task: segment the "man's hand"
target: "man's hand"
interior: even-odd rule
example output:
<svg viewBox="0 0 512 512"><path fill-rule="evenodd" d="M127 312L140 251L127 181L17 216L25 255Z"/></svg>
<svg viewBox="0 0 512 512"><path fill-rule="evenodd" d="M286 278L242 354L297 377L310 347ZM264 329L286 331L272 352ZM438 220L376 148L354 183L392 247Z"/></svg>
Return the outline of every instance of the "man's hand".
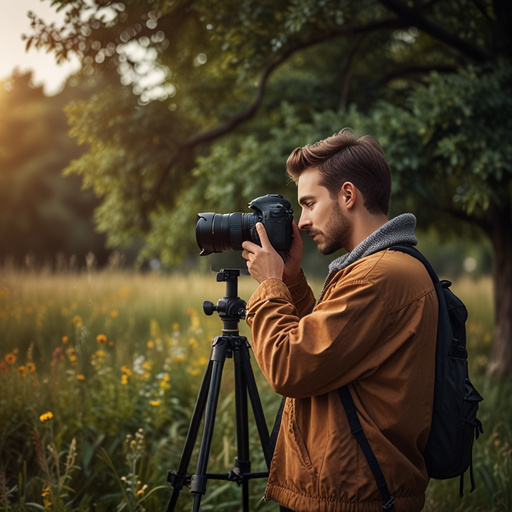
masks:
<svg viewBox="0 0 512 512"><path fill-rule="evenodd" d="M261 242L261 246L249 241L245 241L242 245L243 249L242 257L247 260L247 267L250 273L260 284L267 279L276 278L282 280L284 271L285 264L281 256L275 251L268 238L265 228L262 223L257 223L256 228Z"/></svg>
<svg viewBox="0 0 512 512"><path fill-rule="evenodd" d="M301 266L303 251L303 244L299 229L294 219L293 222L293 242L290 251L284 255L285 266L283 276L283 281L289 286L296 284L302 279Z"/></svg>

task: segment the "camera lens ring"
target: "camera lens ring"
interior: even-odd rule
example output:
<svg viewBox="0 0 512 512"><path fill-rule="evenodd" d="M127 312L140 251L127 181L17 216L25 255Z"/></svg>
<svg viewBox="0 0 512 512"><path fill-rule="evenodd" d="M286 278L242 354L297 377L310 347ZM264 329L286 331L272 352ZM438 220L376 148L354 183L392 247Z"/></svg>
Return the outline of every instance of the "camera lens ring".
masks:
<svg viewBox="0 0 512 512"><path fill-rule="evenodd" d="M229 236L230 248L234 250L242 250L242 244L244 240L242 227L243 223L243 213L237 212L229 214L229 223L227 231Z"/></svg>

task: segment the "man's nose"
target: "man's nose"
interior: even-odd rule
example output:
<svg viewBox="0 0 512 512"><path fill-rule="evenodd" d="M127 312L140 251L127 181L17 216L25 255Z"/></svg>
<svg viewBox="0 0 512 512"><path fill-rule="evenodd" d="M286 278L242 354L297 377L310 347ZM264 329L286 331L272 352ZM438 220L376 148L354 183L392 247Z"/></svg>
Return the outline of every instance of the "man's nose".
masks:
<svg viewBox="0 0 512 512"><path fill-rule="evenodd" d="M310 222L306 215L304 214L304 210L301 214L298 224L298 228L301 230L307 230L310 225Z"/></svg>

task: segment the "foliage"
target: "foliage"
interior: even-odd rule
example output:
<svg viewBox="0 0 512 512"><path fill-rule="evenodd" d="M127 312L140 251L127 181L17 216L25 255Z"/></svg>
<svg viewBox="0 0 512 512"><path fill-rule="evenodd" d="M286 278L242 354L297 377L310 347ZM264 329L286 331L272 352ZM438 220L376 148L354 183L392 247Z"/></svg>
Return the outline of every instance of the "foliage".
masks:
<svg viewBox="0 0 512 512"><path fill-rule="evenodd" d="M392 163L392 167L398 178L398 193L402 197L413 192L415 200L421 199L421 205L417 212L425 217L439 210L467 219L488 230L495 220L495 209L511 203L512 191L509 186L512 176L512 146L508 135L512 129L512 64L501 60L495 67L478 69L470 68L455 75L445 75L433 74L422 87L418 87L407 99L406 108L386 107L376 110L369 124L375 127ZM410 147L415 147L416 151L411 154Z"/></svg>
<svg viewBox="0 0 512 512"><path fill-rule="evenodd" d="M122 83L68 109L75 137L90 150L68 168L68 172L80 174L103 200L96 217L99 228L108 234L111 245L118 245L142 235L149 243L143 256L159 255L169 262L181 261L192 248L191 237L177 220L187 216L188 233L193 230L193 214L198 206L227 211L243 207L261 192L276 189L283 181L281 170L288 151L310 139L295 137L294 125L284 121L292 109L295 123L306 124L327 112L339 112L338 120L325 131L315 130L315 137L322 138L353 120L348 105L369 116L366 126L373 131L379 116L386 117L388 106L399 105L432 70L454 73L472 63L493 65L493 56L511 57L507 26L512 20L503 0L437 2L384 0L345 1L228 1L218 5L205 1L156 2L146 1L76 3L69 0L56 0L53 5L67 14L62 27L48 26L34 15L34 32L27 36L27 44L53 51L59 60L73 52L81 59L83 76L102 71L110 76L118 74ZM474 186L460 193L462 200L479 204L488 198L489 189ZM408 132L415 132L422 120L398 112ZM457 141L458 125L448 125L444 152ZM409 155L416 153L417 139L408 137L400 142ZM433 115L425 136L444 121ZM421 153L427 169L438 153ZM414 184L418 190L429 177L420 174ZM400 152L399 166L406 167L409 160ZM460 176L452 172L453 187L460 183ZM474 133L466 133L469 144ZM409 191L398 188L404 197ZM439 92L431 88L426 94Z"/></svg>
<svg viewBox="0 0 512 512"><path fill-rule="evenodd" d="M133 435L127 434L124 445L127 465L130 471L128 475L120 477L114 464L105 449L101 447L101 452L99 458L104 461L114 474L121 490L122 494L122 501L118 504L117 509L119 511L127 509L131 512L145 512L145 504L155 492L167 488L164 486L159 486L152 489L148 489L148 485L141 482L139 472L140 460L144 455L144 432L141 428Z"/></svg>
<svg viewBox="0 0 512 512"><path fill-rule="evenodd" d="M8 267L1 270L0 313L0 335L3 341L0 357L0 404L4 418L0 426L0 508L3 512L40 509L65 511L162 510L172 491L166 484L167 470L177 468L212 337L220 332L220 320L197 313L203 299L223 295L222 286L211 276L192 275L128 274L116 271L53 274L46 271L20 271ZM508 483L512 477L510 458L512 439L510 409L504 406L511 391L509 383L484 379L492 335L491 285L488 277L477 282L467 278L455 284L469 308L468 343L472 375L485 398L480 408L485 434L477 441L474 462L477 477L477 491L459 500L457 480L431 482L427 495L426 511L457 510L506 510L512 499ZM208 472L229 472L236 450L233 379L228 361L224 373ZM241 493L234 483L209 483L201 508L205 510L238 510ZM280 399L273 393L255 366L255 374L269 428ZM251 459L253 471L265 470L254 421L250 414ZM273 503L259 504L265 481L251 481L251 506L275 511ZM248 297L255 287L252 279L240 278L240 297ZM191 502L185 489L180 495L178 510L190 510ZM241 334L248 334L248 327L242 322Z"/></svg>

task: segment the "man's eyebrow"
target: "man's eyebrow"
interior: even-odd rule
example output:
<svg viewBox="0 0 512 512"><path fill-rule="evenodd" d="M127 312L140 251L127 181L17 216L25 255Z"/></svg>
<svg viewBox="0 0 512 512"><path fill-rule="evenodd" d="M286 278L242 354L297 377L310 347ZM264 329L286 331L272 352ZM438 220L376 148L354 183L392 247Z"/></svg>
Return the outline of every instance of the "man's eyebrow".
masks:
<svg viewBox="0 0 512 512"><path fill-rule="evenodd" d="M312 195L304 195L306 196L302 196L299 200L299 205L303 205L310 200L314 199L314 196Z"/></svg>

